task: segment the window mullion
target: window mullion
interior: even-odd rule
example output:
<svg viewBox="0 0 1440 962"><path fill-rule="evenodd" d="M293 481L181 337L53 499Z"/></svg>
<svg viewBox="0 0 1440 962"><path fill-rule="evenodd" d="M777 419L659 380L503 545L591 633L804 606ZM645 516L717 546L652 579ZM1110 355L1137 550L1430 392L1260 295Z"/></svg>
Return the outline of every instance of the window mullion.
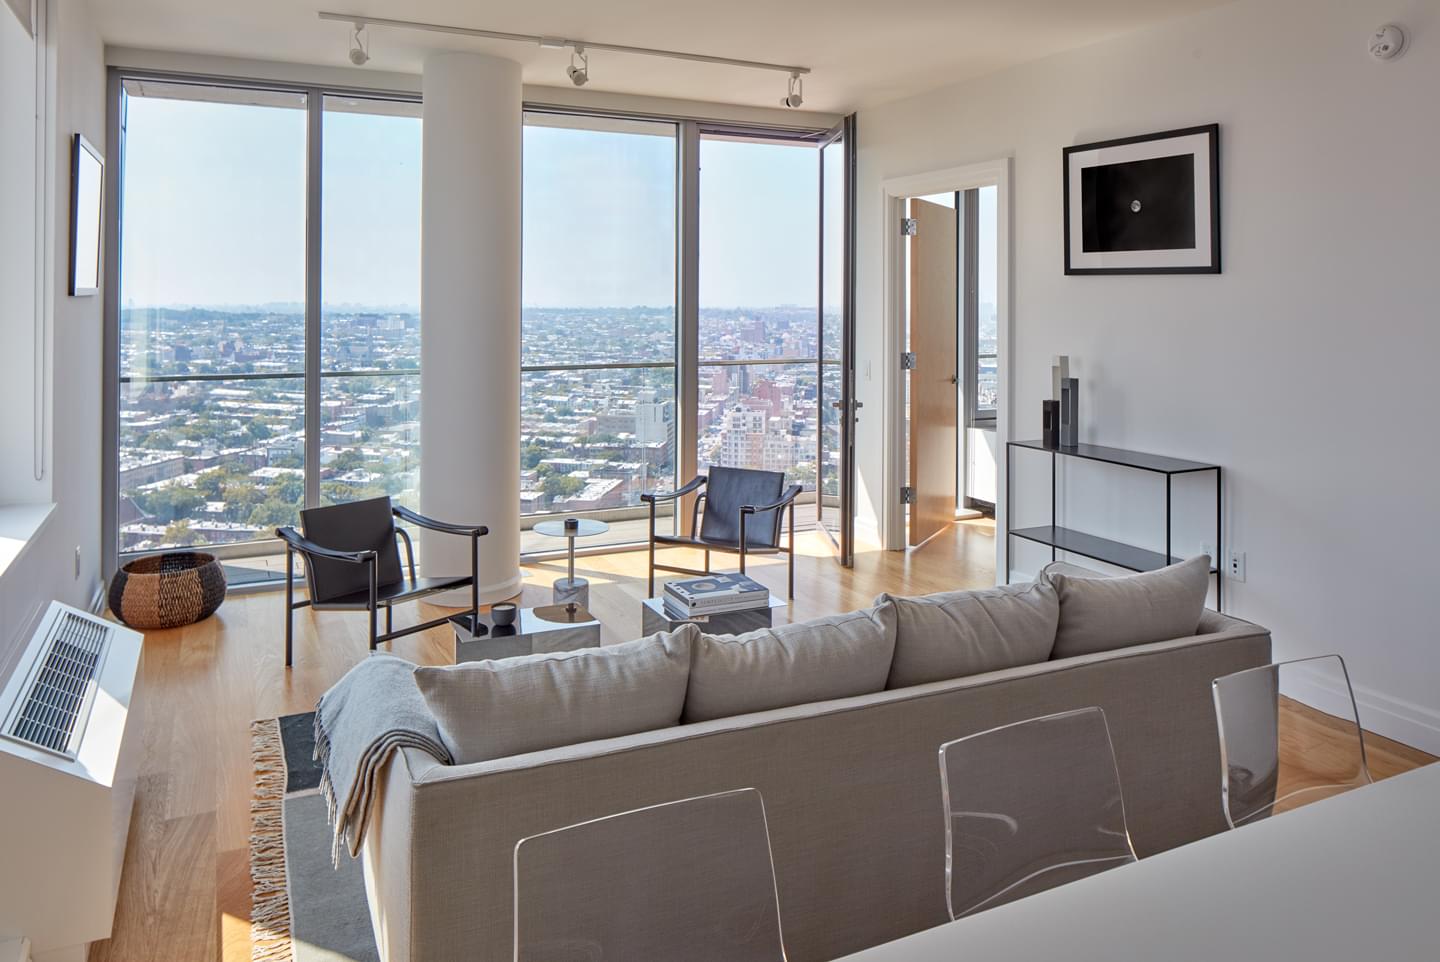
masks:
<svg viewBox="0 0 1440 962"><path fill-rule="evenodd" d="M304 421L304 494L306 507L313 507L320 505L320 478L322 433L321 412L322 389L321 376L322 257L323 217L322 197L323 185L323 91L319 88L309 88L306 95L307 117L307 150L305 253L306 262L304 356L305 360Z"/></svg>

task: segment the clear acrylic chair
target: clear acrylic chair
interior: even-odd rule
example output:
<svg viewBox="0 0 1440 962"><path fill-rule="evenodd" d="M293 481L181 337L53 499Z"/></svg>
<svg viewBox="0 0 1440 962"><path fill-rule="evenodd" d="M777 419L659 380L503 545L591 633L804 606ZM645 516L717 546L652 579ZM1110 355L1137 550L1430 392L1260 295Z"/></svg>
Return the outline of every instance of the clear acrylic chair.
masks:
<svg viewBox="0 0 1440 962"><path fill-rule="evenodd" d="M1338 654L1290 661L1247 670L1215 679L1212 688L1220 738L1222 808L1232 829L1372 782L1358 712L1345 663ZM1337 714L1327 714L1284 695L1299 690L1322 692Z"/></svg>
<svg viewBox="0 0 1440 962"><path fill-rule="evenodd" d="M1137 860L1128 833L1117 766L1104 712L1097 706L1010 724L946 743L939 750L946 824L946 884L950 916L955 919Z"/></svg>
<svg viewBox="0 0 1440 962"><path fill-rule="evenodd" d="M771 852L763 801L759 791L750 788L672 802L608 816L522 839L516 846L514 860L515 962L781 962L785 959Z"/></svg>

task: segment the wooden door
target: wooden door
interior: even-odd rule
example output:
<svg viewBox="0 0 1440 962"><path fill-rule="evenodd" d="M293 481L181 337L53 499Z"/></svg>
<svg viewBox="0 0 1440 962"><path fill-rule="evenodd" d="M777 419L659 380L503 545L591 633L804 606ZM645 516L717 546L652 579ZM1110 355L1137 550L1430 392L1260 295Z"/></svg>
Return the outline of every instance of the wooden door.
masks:
<svg viewBox="0 0 1440 962"><path fill-rule="evenodd" d="M909 545L919 545L954 522L957 500L958 406L957 210L914 198L908 204L917 229L909 239L910 282L910 351L915 355L915 366L909 372L909 483L915 494L909 517Z"/></svg>

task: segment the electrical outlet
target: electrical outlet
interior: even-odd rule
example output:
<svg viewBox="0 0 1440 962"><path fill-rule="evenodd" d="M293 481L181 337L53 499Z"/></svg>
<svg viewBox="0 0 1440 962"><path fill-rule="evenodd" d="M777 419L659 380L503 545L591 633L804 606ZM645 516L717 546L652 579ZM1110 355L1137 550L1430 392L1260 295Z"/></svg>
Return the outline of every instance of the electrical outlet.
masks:
<svg viewBox="0 0 1440 962"><path fill-rule="evenodd" d="M1211 543L1202 543L1201 548L1201 553L1209 557L1214 565L1216 556L1215 546Z"/></svg>
<svg viewBox="0 0 1440 962"><path fill-rule="evenodd" d="M1232 551L1228 553L1226 575L1227 579L1244 583L1246 579L1246 553Z"/></svg>

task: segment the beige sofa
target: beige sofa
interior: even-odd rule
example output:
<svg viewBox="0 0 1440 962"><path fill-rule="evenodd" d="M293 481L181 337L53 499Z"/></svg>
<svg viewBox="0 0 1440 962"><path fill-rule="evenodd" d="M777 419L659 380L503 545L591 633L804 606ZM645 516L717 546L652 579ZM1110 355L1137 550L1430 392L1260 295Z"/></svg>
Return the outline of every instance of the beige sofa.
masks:
<svg viewBox="0 0 1440 962"><path fill-rule="evenodd" d="M683 725L465 765L447 766L411 749L398 754L385 771L362 857L377 942L386 962L498 962L512 958L512 856L518 839L579 821L669 800L753 785L763 794L769 820L785 941L792 962L827 960L945 922L944 836L937 751L942 742L1012 721L1090 705L1102 706L1111 728L1135 848L1141 857L1220 831L1219 756L1209 683L1218 676L1270 662L1270 636L1262 627L1206 611L1194 636L1030 664L963 678Z"/></svg>

